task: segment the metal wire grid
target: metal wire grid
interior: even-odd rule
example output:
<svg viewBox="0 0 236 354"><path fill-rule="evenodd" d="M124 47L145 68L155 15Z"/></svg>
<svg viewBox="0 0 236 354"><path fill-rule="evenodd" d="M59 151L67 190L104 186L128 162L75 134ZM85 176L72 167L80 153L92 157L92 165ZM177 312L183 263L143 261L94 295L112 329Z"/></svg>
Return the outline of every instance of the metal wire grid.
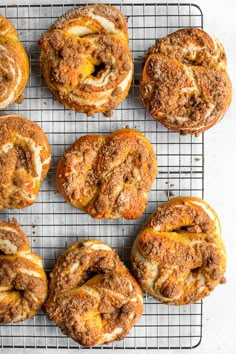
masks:
<svg viewBox="0 0 236 354"><path fill-rule="evenodd" d="M52 146L53 158L52 167L42 187L36 202L33 206L22 210L1 211L1 219L16 217L31 240L32 249L43 257L45 269L50 272L58 255L70 244L76 240L86 238L94 238L103 240L115 248L123 260L129 265L130 249L140 227L157 206L172 196L189 195L203 197L204 148L203 135L199 137L183 136L169 131L155 121L144 108L139 97L139 85L142 59L145 52L156 40L180 28L189 27L203 27L203 17L200 8L194 4L112 4L120 9L128 19L130 44L134 58L135 74L129 97L116 109L112 118L108 119L99 114L92 118L67 110L54 100L40 74L38 41L42 33L46 31L56 18L77 5L40 5L0 6L0 13L13 22L28 52L31 63L31 72L29 82L24 93L25 101L20 105L14 104L6 110L29 117L40 125L46 133ZM135 221L119 220L96 220L65 203L55 190L55 171L58 160L67 146L79 137L87 133L107 133L126 126L139 130L145 134L151 142L158 156L159 172L149 197L149 202L144 215ZM141 319L128 336L124 340L96 348L105 349L194 348L200 343L202 335L202 303L179 307L168 306L158 303L150 297L145 296L145 310ZM32 319L15 325L0 326L0 347L31 348L78 348L79 345L62 334L60 330L50 322L42 312Z"/></svg>

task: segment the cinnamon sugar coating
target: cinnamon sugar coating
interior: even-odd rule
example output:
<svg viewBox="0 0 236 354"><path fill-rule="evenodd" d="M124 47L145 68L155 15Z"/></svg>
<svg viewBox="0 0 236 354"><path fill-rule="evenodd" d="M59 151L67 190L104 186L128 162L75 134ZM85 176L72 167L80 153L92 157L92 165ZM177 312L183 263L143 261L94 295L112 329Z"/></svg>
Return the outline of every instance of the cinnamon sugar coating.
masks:
<svg viewBox="0 0 236 354"><path fill-rule="evenodd" d="M27 54L23 46L19 40L17 32L12 24L4 17L0 15L0 110L4 109L9 105L16 101L20 102L21 95L27 83L29 75L29 62Z"/></svg>
<svg viewBox="0 0 236 354"><path fill-rule="evenodd" d="M107 136L93 135L86 135L77 140L64 154L60 160L57 169L57 187L60 194L72 205L85 211L95 218L116 218L123 217L129 219L137 218L142 215L147 203L147 197L157 172L157 164L155 154L151 145L145 137L139 132L129 129L123 129L113 132Z"/></svg>
<svg viewBox="0 0 236 354"><path fill-rule="evenodd" d="M102 242L94 240L87 240L72 244L58 259L51 275L49 290L49 296L44 307L46 312L50 319L58 325L64 333L84 346L89 346L109 343L115 340L119 340L125 337L140 317L143 309L143 296L140 287L116 254L109 246Z"/></svg>
<svg viewBox="0 0 236 354"><path fill-rule="evenodd" d="M182 134L192 134L197 136L202 132L208 129L222 119L231 101L232 93L232 89L230 80L226 70L226 56L223 47L219 41L210 37L207 33L199 29L193 28L182 29L171 34L157 42L148 52L145 57L145 60L140 88L141 96L145 106L153 117L169 129L180 132Z"/></svg>
<svg viewBox="0 0 236 354"><path fill-rule="evenodd" d="M33 122L21 116L15 115L2 115L0 118L0 210L7 208L24 208L34 203L34 201L38 193L42 181L45 177L50 166L51 156L50 147L46 136L40 127Z"/></svg>
<svg viewBox="0 0 236 354"><path fill-rule="evenodd" d="M0 324L15 323L32 317L38 312L45 300L47 295L47 282L46 275L42 267L42 259L38 255L31 252L28 240L15 219L10 222L0 222L0 308Z"/></svg>
<svg viewBox="0 0 236 354"><path fill-rule="evenodd" d="M40 58L42 73L47 83L49 88L53 93L56 99L70 109L92 115L102 111L105 115L113 109L126 97L132 80L133 72L133 66L131 54L128 45L128 31L126 19L117 8L108 5L100 4L79 7L68 12L56 21L54 25L44 34L40 40L41 52Z"/></svg>
<svg viewBox="0 0 236 354"><path fill-rule="evenodd" d="M219 220L214 210L205 202L199 198L189 197L178 197L172 199L168 202L161 205L151 216L139 234L132 248L131 261L134 274L143 289L159 301L170 304L181 305L192 303L200 300L209 294L217 285L225 282L226 258L225 248L221 236L221 230Z"/></svg>

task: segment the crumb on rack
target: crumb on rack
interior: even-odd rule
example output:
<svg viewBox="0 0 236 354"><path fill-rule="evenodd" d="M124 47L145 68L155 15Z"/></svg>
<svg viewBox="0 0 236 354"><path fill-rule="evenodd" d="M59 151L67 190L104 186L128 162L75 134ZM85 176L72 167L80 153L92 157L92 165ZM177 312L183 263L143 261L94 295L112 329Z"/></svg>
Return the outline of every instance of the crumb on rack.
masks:
<svg viewBox="0 0 236 354"><path fill-rule="evenodd" d="M24 98L23 95L20 95L16 100L15 102L19 104L22 104L24 102Z"/></svg>
<svg viewBox="0 0 236 354"><path fill-rule="evenodd" d="M174 193L173 192L169 190L165 190L165 192L168 198L169 197L174 196Z"/></svg>

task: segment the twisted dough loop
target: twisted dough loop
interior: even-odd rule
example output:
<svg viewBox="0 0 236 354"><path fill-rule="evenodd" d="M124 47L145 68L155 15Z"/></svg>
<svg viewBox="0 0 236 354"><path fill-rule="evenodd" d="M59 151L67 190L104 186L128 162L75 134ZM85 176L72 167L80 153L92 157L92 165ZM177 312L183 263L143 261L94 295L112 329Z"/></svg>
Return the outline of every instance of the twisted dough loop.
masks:
<svg viewBox="0 0 236 354"><path fill-rule="evenodd" d="M16 115L4 115L0 117L0 210L7 208L24 208L34 203L34 201L39 191L40 186L49 169L51 158L50 147L46 136L39 126L26 118Z"/></svg>
<svg viewBox="0 0 236 354"><path fill-rule="evenodd" d="M0 111L6 107L17 100L21 95L27 83L29 75L29 62L28 57L25 50L23 46L20 42L16 31L12 24L5 18L2 16L0 16Z"/></svg>
<svg viewBox="0 0 236 354"><path fill-rule="evenodd" d="M123 129L114 132L105 137L98 135L86 135L77 140L64 154L60 160L57 169L57 187L60 194L70 203L76 207L85 211L95 218L115 218L124 217L128 219L138 218L143 213L147 203L146 199L157 172L157 164L155 155L152 146L142 134L136 131L129 129Z"/></svg>
<svg viewBox="0 0 236 354"><path fill-rule="evenodd" d="M144 104L152 116L169 129L180 132L182 134L191 134L198 135L218 122L224 115L231 101L232 92L231 83L226 70L226 58L224 50L221 44L217 40L213 40L207 33L199 29L183 29L173 33L157 42L156 45L149 49L145 59L140 90Z"/></svg>
<svg viewBox="0 0 236 354"><path fill-rule="evenodd" d="M49 88L53 93L58 101L73 110L91 115L95 113L102 112L107 115L126 97L132 80L133 70L132 57L128 45L128 32L126 20L119 10L112 6L101 4L82 6L68 12L58 20L40 40L41 50L41 54L40 59L42 72Z"/></svg>
<svg viewBox="0 0 236 354"><path fill-rule="evenodd" d="M214 210L205 202L199 198L187 197L177 197L162 205L155 211L139 234L132 248L131 260L134 273L142 288L158 300L169 304L180 305L196 302L206 296L220 283L225 282L224 274L226 267L226 257L224 245L221 236L221 232L219 220Z"/></svg>
<svg viewBox="0 0 236 354"><path fill-rule="evenodd" d="M78 242L71 245L58 259L51 275L49 291L49 296L44 306L47 314L61 329L66 334L82 345L86 346L109 343L115 340L119 340L125 337L140 317L143 309L143 296L139 286L121 261L118 256L109 246L102 242L94 240Z"/></svg>
<svg viewBox="0 0 236 354"><path fill-rule="evenodd" d="M0 222L0 308L0 324L4 324L21 321L32 317L38 312L45 300L47 295L47 282L46 275L42 267L42 259L38 255L31 252L28 240L15 219L10 222Z"/></svg>

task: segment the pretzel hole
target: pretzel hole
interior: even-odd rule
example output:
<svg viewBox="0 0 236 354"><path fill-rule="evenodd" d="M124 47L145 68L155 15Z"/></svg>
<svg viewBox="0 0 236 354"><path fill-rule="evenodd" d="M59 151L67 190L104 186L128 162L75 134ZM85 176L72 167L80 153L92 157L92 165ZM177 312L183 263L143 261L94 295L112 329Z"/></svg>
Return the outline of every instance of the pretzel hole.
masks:
<svg viewBox="0 0 236 354"><path fill-rule="evenodd" d="M186 225L181 227L177 230L173 230L176 231L178 233L186 233L184 232L191 233L200 233L202 232L202 228L201 225Z"/></svg>
<svg viewBox="0 0 236 354"><path fill-rule="evenodd" d="M97 275L98 274L99 274L98 270L97 272L89 268L89 269L86 270L84 276L84 280L85 282L90 279Z"/></svg>
<svg viewBox="0 0 236 354"><path fill-rule="evenodd" d="M14 146L17 156L17 168L24 168L25 170L29 170L29 166L31 159L31 155L30 151L25 151L23 147L19 145L15 145L15 148Z"/></svg>
<svg viewBox="0 0 236 354"><path fill-rule="evenodd" d="M100 64L94 66L94 70L91 74L91 76L95 77L99 76L100 73L105 69L105 65L104 63L100 63Z"/></svg>
<svg viewBox="0 0 236 354"><path fill-rule="evenodd" d="M191 269L191 272L193 276L198 276L199 272L201 268L202 267L198 267Z"/></svg>
<svg viewBox="0 0 236 354"><path fill-rule="evenodd" d="M180 233L185 232L189 232L189 227L191 226L186 226L188 225L184 226L180 226L182 227L175 229L177 230L172 230L175 232Z"/></svg>

